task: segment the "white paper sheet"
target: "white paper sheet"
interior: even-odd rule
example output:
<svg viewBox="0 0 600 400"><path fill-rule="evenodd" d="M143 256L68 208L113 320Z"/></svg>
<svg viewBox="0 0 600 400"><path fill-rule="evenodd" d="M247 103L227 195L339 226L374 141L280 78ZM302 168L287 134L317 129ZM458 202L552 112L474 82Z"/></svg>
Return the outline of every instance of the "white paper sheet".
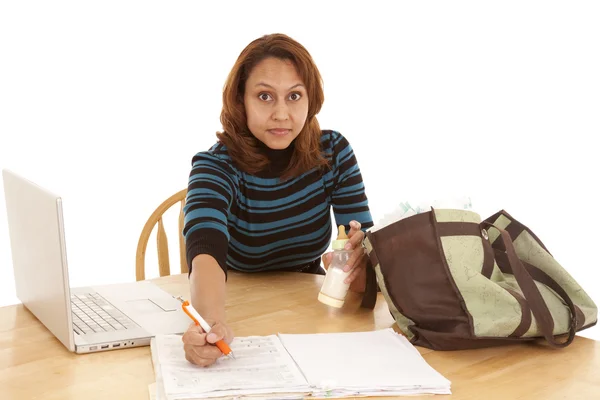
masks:
<svg viewBox="0 0 600 400"><path fill-rule="evenodd" d="M328 334L279 334L281 341L307 379L309 385L322 390L347 390L351 392L374 392L384 390L421 392L424 388L432 391L449 393L450 382L427 364L415 347L409 343L407 339L389 328L370 332L355 332Z"/></svg>

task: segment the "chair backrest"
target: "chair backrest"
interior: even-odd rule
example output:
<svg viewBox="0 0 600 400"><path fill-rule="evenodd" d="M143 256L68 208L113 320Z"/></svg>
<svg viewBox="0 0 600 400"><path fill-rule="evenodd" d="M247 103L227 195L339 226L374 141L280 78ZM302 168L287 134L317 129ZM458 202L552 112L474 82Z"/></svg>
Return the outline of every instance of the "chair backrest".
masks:
<svg viewBox="0 0 600 400"><path fill-rule="evenodd" d="M184 216L183 209L185 204L187 189L183 189L170 197L157 207L147 221L141 233L138 243L136 255L136 281L145 280L145 259L147 244L154 227L158 224L156 237L157 241L158 264L160 277L170 275L170 268L167 236L165 231L162 217L164 213L177 203L180 202L180 209L178 221L180 264L181 273L187 273L188 269L186 257L185 242L182 234L184 222Z"/></svg>

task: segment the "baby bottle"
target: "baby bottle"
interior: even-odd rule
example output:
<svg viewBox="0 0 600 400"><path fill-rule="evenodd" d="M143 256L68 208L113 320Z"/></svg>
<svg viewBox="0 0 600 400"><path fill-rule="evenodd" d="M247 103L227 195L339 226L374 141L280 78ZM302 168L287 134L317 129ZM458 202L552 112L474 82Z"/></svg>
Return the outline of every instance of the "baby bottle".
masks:
<svg viewBox="0 0 600 400"><path fill-rule="evenodd" d="M349 288L349 284L343 282L352 271L344 272L343 268L347 263L352 253L352 250L345 250L344 247L349 240L346 234L344 226L340 225L338 229L338 234L337 239L332 242L333 255L331 263L327 270L325 278L318 296L318 300L323 303L331 306L339 308L343 306L345 297Z"/></svg>

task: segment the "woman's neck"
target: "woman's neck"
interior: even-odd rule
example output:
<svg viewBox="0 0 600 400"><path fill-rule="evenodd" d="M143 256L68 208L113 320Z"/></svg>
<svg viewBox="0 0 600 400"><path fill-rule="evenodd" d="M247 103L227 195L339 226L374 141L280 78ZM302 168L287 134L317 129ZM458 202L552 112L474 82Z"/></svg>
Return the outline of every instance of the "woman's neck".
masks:
<svg viewBox="0 0 600 400"><path fill-rule="evenodd" d="M268 158L269 162L268 166L258 175L262 176L277 177L281 176L282 172L287 168L290 162L295 146L293 141L286 149L271 149L263 143L259 141L259 147L264 155Z"/></svg>

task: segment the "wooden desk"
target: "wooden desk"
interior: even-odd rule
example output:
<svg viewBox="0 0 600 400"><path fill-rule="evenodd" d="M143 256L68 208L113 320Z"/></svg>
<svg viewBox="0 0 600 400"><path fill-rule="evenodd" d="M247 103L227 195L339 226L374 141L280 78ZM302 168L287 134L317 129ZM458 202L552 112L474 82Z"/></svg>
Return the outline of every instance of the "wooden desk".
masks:
<svg viewBox="0 0 600 400"><path fill-rule="evenodd" d="M147 386L155 380L148 347L127 349L82 355L72 354L21 305L0 308L0 399L88 400L99 399L148 400ZM600 399L600 342L578 337L571 346L563 350L554 350L538 344L527 344L469 351L439 352L419 348L427 361L452 382L453 396L411 397L409 399L452 400L475 399ZM319 303L316 299L323 277L299 273L247 274L229 273L227 316L236 335L241 336L280 333L304 333L370 330L391 327L393 322L383 298L379 298L374 312L359 309L357 296L353 294L343 309L333 310ZM187 276L178 275L153 280L171 294L188 296Z"/></svg>

